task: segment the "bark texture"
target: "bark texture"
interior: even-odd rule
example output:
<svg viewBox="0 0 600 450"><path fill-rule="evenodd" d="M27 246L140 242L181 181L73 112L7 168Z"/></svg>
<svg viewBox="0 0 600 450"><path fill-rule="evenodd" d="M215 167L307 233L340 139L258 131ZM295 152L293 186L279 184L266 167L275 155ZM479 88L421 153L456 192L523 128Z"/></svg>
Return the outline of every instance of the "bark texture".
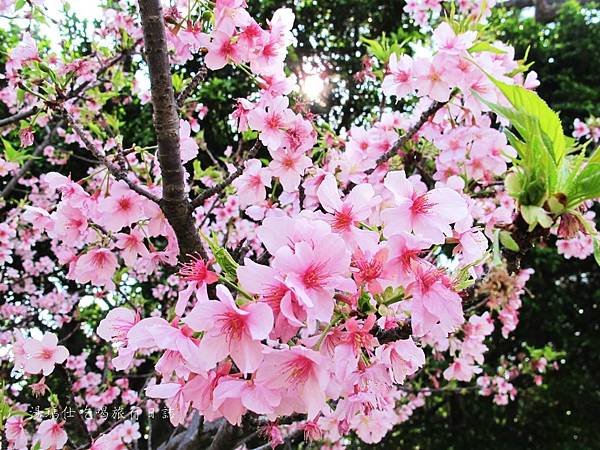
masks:
<svg viewBox="0 0 600 450"><path fill-rule="evenodd" d="M206 258L202 244L192 216L192 206L186 194L184 181L185 169L181 161L179 134L179 120L172 82L163 14L160 0L139 0L139 5L143 30L145 52L150 76L153 111L153 121L158 143L158 158L162 173L163 195L160 205L177 237L180 253L180 260L185 261L190 255L197 253Z"/></svg>

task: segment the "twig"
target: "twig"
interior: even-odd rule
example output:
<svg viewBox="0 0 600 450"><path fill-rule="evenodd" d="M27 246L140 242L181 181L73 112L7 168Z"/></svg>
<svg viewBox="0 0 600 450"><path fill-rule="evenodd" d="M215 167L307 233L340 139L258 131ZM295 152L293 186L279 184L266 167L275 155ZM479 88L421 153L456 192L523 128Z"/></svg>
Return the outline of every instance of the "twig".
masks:
<svg viewBox="0 0 600 450"><path fill-rule="evenodd" d="M203 82L207 74L207 69L203 60L199 63L201 64L197 72L191 80L189 84L183 89L177 97L176 101L179 108L181 108L185 103L185 102L196 89L202 81Z"/></svg>
<svg viewBox="0 0 600 450"><path fill-rule="evenodd" d="M238 165L237 169L221 182L210 188L205 190L192 201L192 206L195 208L203 204L204 201L212 196L221 192L236 179L241 176L244 170L244 165L242 164ZM252 159L258 152L261 146L259 140L257 140L246 156L244 160Z"/></svg>
<svg viewBox="0 0 600 450"><path fill-rule="evenodd" d="M85 131L75 120L72 115L65 110L65 116L70 126L82 140L87 150L106 167L111 174L118 180L125 181L128 186L135 192L149 199L158 204L160 203L160 199L142 187L136 184L128 178L126 173L118 166L112 162L104 155L96 149L93 143Z"/></svg>
<svg viewBox="0 0 600 450"><path fill-rule="evenodd" d="M42 142L35 148L33 153L32 158L25 162L17 174L9 181L0 194L0 198L7 198L15 188L18 182L25 174L29 172L35 162L35 158L41 154L45 147L49 145L54 134L56 130L62 123L62 121L55 125L52 129L48 130L46 136Z"/></svg>
<svg viewBox="0 0 600 450"><path fill-rule="evenodd" d="M28 118L36 114L40 110L36 105L30 109L13 115L0 120L0 128ZM113 66L123 59L132 49L125 49L122 53L108 61L104 66L100 68L96 74L96 79ZM92 87L92 80L83 83L60 99L63 101L77 97L88 88ZM135 45L136 45L140 42L138 41Z"/></svg>
<svg viewBox="0 0 600 450"><path fill-rule="evenodd" d="M440 110L448 102L439 102L435 101L428 109L423 112L415 124L396 142L392 148L378 158L374 167L365 172L368 176L375 171L377 167L386 162L393 157L397 155L398 151L406 145L428 120Z"/></svg>
<svg viewBox="0 0 600 450"><path fill-rule="evenodd" d="M0 120L0 128L14 123L32 116L38 111L38 107L34 106L34 107L30 109L13 115Z"/></svg>
<svg viewBox="0 0 600 450"><path fill-rule="evenodd" d="M234 426L230 424L226 421L224 421L219 428L217 432L208 449L209 450L228 450L236 448L238 440L242 438L242 429Z"/></svg>
<svg viewBox="0 0 600 450"><path fill-rule="evenodd" d="M205 213L203 218L198 227L200 229L201 229L208 219L210 214L211 214L216 207L221 201L221 198L216 198L210 208Z"/></svg>

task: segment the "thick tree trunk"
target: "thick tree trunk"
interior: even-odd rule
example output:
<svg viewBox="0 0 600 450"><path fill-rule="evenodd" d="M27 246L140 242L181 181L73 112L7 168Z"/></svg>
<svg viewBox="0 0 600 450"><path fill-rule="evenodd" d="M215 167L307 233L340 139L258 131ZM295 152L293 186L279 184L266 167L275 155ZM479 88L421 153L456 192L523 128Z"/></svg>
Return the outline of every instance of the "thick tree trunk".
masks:
<svg viewBox="0 0 600 450"><path fill-rule="evenodd" d="M179 134L179 119L172 82L163 14L160 0L139 0L144 39L145 52L150 76L153 111L153 120L158 142L158 157L162 175L163 196L160 205L177 237L180 253L180 260L186 260L192 253L198 253L207 258L192 216L192 207L185 191L185 169L181 161Z"/></svg>

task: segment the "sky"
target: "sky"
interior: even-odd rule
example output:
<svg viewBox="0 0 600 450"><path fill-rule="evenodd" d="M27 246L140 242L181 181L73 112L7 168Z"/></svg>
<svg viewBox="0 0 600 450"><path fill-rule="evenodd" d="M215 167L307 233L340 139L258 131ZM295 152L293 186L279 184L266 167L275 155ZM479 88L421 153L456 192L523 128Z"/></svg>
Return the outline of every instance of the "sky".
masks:
<svg viewBox="0 0 600 450"><path fill-rule="evenodd" d="M72 11L81 19L88 19L90 23L87 26L92 27L91 20L103 17L102 16L102 10L99 6L101 0L73 0L69 1L61 0L47 0L43 3L47 7L47 12L50 18L57 20L61 19L64 4L69 3ZM58 45L60 38L58 25L49 20L47 25L43 30L48 32L48 35L53 42L54 45Z"/></svg>

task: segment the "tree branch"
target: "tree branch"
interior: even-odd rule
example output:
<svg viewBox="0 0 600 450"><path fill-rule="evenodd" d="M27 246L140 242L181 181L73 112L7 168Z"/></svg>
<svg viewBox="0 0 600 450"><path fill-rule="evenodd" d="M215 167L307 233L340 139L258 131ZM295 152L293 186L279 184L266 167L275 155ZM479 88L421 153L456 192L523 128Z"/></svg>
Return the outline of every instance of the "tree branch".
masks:
<svg viewBox="0 0 600 450"><path fill-rule="evenodd" d="M230 424L226 421L224 421L219 428L212 442L208 448L208 450L230 450L235 448L238 440L241 438L241 433L242 429L234 426Z"/></svg>
<svg viewBox="0 0 600 450"><path fill-rule="evenodd" d="M176 102L177 102L177 106L181 108L185 103L185 102L196 89L202 81L203 82L207 74L207 68L203 60L199 63L201 64L197 72L191 80L189 84L185 87L177 97Z"/></svg>
<svg viewBox="0 0 600 450"><path fill-rule="evenodd" d="M181 161L179 135L179 120L172 82L163 14L160 0L138 0L144 36L145 52L149 69L153 110L153 120L158 142L158 157L162 175L163 187L163 196L160 205L177 238L180 252L180 259L185 259L197 251L205 260L207 256L203 247L192 216L193 209L185 191L185 169Z"/></svg>
<svg viewBox="0 0 600 450"><path fill-rule="evenodd" d="M37 113L39 109L36 105L31 108L0 120L0 128L7 126L30 117ZM122 53L107 61L96 73L96 79L113 66L123 59L133 49L125 49ZM61 100L64 101L76 97L92 86L93 81L89 80L84 82L62 97ZM136 43L133 48L138 44Z"/></svg>
<svg viewBox="0 0 600 450"><path fill-rule="evenodd" d="M111 161L104 155L96 149L90 138L83 128L76 122L72 115L65 111L65 116L69 124L83 142L87 150L106 167L111 174L118 180L122 180L135 192L149 199L158 204L161 200L159 198L142 187L136 184L127 177L127 173L123 171L120 167Z"/></svg>
<svg viewBox="0 0 600 450"><path fill-rule="evenodd" d="M30 109L13 115L0 120L0 128L17 122L24 119L28 118L34 115L39 109L35 106Z"/></svg>
<svg viewBox="0 0 600 450"><path fill-rule="evenodd" d="M205 190L193 200L192 205L194 208L202 205L204 201L216 194L220 193L236 179L241 176L244 170L244 164L242 162L233 173L226 177L223 181L212 187ZM244 159L246 160L254 158L258 152L261 146L259 140L257 140Z"/></svg>
<svg viewBox="0 0 600 450"><path fill-rule="evenodd" d="M375 167L366 171L367 176L375 171L377 167L386 162L393 157L397 155L398 151L404 147L430 118L436 114L439 110L447 104L447 102L439 102L435 101L432 105L422 113L418 120L394 145L391 149L377 159Z"/></svg>
<svg viewBox="0 0 600 450"><path fill-rule="evenodd" d="M29 172L35 162L35 160L42 152L44 148L50 144L53 135L62 122L60 122L48 131L44 139L34 150L32 154L32 158L25 162L17 174L9 181L0 194L0 197L6 199L12 192L15 188L18 182L23 176Z"/></svg>

